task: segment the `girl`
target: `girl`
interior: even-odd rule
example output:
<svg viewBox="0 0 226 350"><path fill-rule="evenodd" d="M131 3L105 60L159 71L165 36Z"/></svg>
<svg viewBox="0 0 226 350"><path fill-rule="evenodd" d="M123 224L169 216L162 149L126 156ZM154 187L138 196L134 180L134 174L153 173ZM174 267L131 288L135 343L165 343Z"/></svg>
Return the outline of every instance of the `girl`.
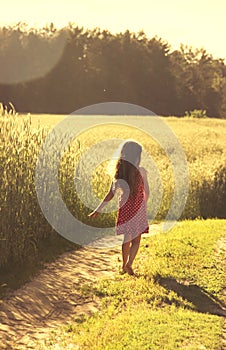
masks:
<svg viewBox="0 0 226 350"><path fill-rule="evenodd" d="M141 158L142 146L134 141L126 141L121 150L120 156L117 162L114 180L112 183L109 191L101 203L93 212L89 214L89 217L94 218L97 216L102 209L114 196L116 189L120 189L121 195L119 199L119 206L116 224L116 234L124 234L124 238L122 246L122 258L123 262L122 269L123 273L134 274L132 267L133 262L135 258L139 248L141 236L142 233L148 233L149 229L146 211L146 205L149 195L149 189L146 170L142 167L139 167Z"/></svg>

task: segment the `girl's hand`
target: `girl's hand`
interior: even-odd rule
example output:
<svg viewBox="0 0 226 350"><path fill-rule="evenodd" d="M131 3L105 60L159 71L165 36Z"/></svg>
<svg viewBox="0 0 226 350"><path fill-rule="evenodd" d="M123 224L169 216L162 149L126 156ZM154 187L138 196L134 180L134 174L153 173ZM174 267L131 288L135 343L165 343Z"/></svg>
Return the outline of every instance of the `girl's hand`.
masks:
<svg viewBox="0 0 226 350"><path fill-rule="evenodd" d="M89 215L88 213L88 217L92 218L96 218L98 216L99 212L95 211L91 212Z"/></svg>
<svg viewBox="0 0 226 350"><path fill-rule="evenodd" d="M89 214L88 215L89 218L96 218L99 214L104 206L114 197L113 184L112 182L111 187L108 193L102 201L98 206L99 207L96 207L94 211Z"/></svg>

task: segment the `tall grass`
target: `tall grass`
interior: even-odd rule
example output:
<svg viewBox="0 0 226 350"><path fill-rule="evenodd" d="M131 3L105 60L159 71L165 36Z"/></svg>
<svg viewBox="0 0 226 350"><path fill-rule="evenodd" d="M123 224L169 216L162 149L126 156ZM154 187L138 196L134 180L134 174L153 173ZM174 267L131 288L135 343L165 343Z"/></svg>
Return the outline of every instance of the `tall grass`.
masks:
<svg viewBox="0 0 226 350"><path fill-rule="evenodd" d="M42 145L50 128L40 125L34 128L31 115L19 116L13 107L9 111L0 106L0 114L1 146L0 153L0 174L1 178L0 189L1 215L0 246L0 267L10 262L17 262L33 256L38 250L39 242L49 237L55 237L56 233L47 222L40 209L37 199L34 182L36 162ZM85 173L78 174L80 190L87 199L88 204L84 204L76 193L74 179L76 175L74 171L76 165L82 154L92 145L104 139L119 138L133 138L142 143L146 151L152 156L160 174L163 190L163 198L156 219L160 221L164 219L170 206L174 188L174 181L173 172L169 160L163 150L153 141L138 130L116 126L95 127L83 133L67 147L62 157L59 172L59 187L64 201L71 212L81 221L94 225L105 227L113 226L115 220L117 199L109 206L114 212L109 214L103 213L95 222L87 220L87 214L90 210L89 205L92 201L86 185L87 181L92 181L94 193L99 199L103 198L110 184L113 174L110 170L108 160L102 163L96 167L91 180ZM224 142L226 121L185 119L170 118L166 120L175 132L185 151L187 157L190 174L190 190L186 205L181 218L210 217L225 217L226 189L226 161ZM151 190L151 195L148 206L148 214L150 220L155 210L155 197L157 193L152 193L152 186L155 180L149 172L149 179ZM95 162L95 154L90 154L90 165ZM101 146L99 150L104 157L105 150ZM49 159L49 170L55 159ZM145 167L145 158L142 163Z"/></svg>
<svg viewBox="0 0 226 350"><path fill-rule="evenodd" d="M0 250L0 267L9 263L14 264L29 257L34 257L37 253L40 241L47 238L53 238L56 234L47 222L42 214L37 200L34 181L36 161L40 147L47 134L47 129L43 128L35 129L31 126L31 116L26 116L22 121L13 108L9 112L1 106L0 126L1 132L0 171L1 180L0 189L1 213Z"/></svg>

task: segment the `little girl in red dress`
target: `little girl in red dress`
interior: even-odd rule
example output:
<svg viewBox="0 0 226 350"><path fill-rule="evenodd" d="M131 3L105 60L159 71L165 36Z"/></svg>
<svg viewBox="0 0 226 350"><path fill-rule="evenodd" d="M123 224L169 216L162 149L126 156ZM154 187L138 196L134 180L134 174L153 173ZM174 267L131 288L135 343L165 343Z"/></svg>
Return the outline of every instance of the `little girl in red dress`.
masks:
<svg viewBox="0 0 226 350"><path fill-rule="evenodd" d="M116 234L124 234L124 240L122 246L122 258L123 260L122 271L132 275L134 274L132 267L133 262L139 248L141 236L142 233L148 233L149 229L146 210L146 205L149 195L149 188L147 178L147 173L144 168L139 166L141 157L142 147L141 145L133 141L126 141L122 147L120 156L117 162L115 176L108 193L100 204L89 216L95 218L101 210L114 196L116 190L119 189L121 193L119 200L119 206L116 224Z"/></svg>

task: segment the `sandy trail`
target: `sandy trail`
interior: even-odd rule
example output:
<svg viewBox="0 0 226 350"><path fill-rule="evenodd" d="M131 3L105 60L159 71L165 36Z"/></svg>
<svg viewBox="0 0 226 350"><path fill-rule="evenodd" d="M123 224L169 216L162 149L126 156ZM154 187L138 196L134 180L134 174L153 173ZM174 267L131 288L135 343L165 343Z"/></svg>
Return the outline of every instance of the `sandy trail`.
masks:
<svg viewBox="0 0 226 350"><path fill-rule="evenodd" d="M83 248L81 250L63 254L57 261L48 265L38 276L18 290L0 304L0 318L1 322L0 327L0 349L35 349L35 341L44 339L51 330L61 325L64 325L80 315L92 312L98 310L98 301L91 296L81 296L79 289L86 283L91 283L102 277L111 275L118 270L119 262L117 261L120 255L120 249L100 251L93 248Z"/></svg>
<svg viewBox="0 0 226 350"><path fill-rule="evenodd" d="M19 349L35 349L37 341L41 342L50 335L51 331L70 322L82 314L89 314L98 310L99 300L92 295L83 296L80 289L85 284L94 283L101 278L113 276L115 272L118 272L121 265L121 246L119 245L113 248L98 249L93 247L88 247L64 254L54 262L49 264L32 280L0 302L0 349L14 350ZM161 230L160 225L151 225L150 233L144 237L158 233Z"/></svg>

